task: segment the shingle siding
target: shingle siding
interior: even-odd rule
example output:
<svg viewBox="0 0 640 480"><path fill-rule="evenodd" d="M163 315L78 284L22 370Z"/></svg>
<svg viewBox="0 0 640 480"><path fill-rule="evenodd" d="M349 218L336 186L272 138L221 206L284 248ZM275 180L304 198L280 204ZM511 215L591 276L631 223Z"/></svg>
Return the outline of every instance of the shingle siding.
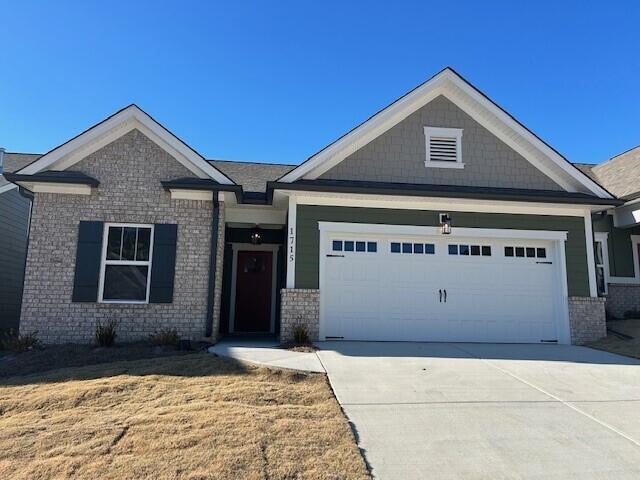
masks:
<svg viewBox="0 0 640 480"><path fill-rule="evenodd" d="M552 190L563 189L528 161L492 134L445 97L441 95L348 157L320 177L324 179L436 184ZM464 169L425 168L426 152L424 126L463 128L462 147L462 160L465 165Z"/></svg>
<svg viewBox="0 0 640 480"><path fill-rule="evenodd" d="M29 220L30 200L22 196L17 188L0 194L0 329L18 329L27 245Z"/></svg>
<svg viewBox="0 0 640 480"><path fill-rule="evenodd" d="M299 205L297 213L296 268L296 289L317 289L319 280L319 238L318 221L325 221L381 224L435 226L439 225L438 212L434 211L402 210ZM503 214L452 212L453 227L567 231L566 256L569 296L589 296L589 287L584 222L583 217L569 217L534 215Z"/></svg>
<svg viewBox="0 0 640 480"><path fill-rule="evenodd" d="M183 337L195 339L204 336L207 319L208 280L213 202L189 200L173 200L160 184L161 180L194 175L140 132L135 129L84 159L73 167L99 180L101 184L90 196L35 193L30 246L28 254L21 327L22 332L37 331L44 342L87 342L92 340L97 322L113 319L119 321L118 334L121 340L140 339L162 327L175 327ZM172 303L140 305L73 303L71 297L73 286L79 220L133 223L173 223L178 225L174 294Z"/></svg>

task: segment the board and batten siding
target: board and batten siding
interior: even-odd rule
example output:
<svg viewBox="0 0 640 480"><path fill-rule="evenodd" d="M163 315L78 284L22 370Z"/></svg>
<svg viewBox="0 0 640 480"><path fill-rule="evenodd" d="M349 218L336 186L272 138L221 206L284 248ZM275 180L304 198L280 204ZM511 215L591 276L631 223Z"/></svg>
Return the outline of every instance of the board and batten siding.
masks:
<svg viewBox="0 0 640 480"><path fill-rule="evenodd" d="M318 221L400 225L439 226L438 211L404 210L346 207L298 205L297 209L296 248L297 255L295 278L296 288L305 289L317 289L319 282L319 241L320 235ZM506 229L567 231L566 256L569 295L589 297L589 287L584 222L583 217L554 216L537 215L454 212L451 214L454 233L456 227Z"/></svg>
<svg viewBox="0 0 640 480"><path fill-rule="evenodd" d="M30 208L31 201L20 194L17 188L0 194L0 330L13 329L18 329L20 313L28 235Z"/></svg>

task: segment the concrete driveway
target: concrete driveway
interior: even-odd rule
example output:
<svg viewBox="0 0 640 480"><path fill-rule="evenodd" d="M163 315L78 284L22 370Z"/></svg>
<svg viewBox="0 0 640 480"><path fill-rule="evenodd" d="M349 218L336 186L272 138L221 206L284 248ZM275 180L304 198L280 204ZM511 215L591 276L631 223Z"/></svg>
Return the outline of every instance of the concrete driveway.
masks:
<svg viewBox="0 0 640 480"><path fill-rule="evenodd" d="M582 347L550 345L451 344L352 342L322 342L319 355L337 397L354 427L359 443L376 478L385 479L615 479L640 479L640 362L627 358Z"/></svg>

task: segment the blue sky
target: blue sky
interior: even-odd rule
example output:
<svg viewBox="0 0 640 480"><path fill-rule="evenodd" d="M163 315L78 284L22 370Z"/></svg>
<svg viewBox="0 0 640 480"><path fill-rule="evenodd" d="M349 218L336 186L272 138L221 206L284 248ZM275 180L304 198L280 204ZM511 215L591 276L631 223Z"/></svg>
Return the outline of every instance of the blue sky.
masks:
<svg viewBox="0 0 640 480"><path fill-rule="evenodd" d="M598 162L640 143L640 2L567 2L463 1L449 2L405 1L371 2L322 1L132 2L0 1L0 145L11 151L44 153L131 102L140 106L207 158L240 159L296 164L447 65L453 68L572 161Z"/></svg>

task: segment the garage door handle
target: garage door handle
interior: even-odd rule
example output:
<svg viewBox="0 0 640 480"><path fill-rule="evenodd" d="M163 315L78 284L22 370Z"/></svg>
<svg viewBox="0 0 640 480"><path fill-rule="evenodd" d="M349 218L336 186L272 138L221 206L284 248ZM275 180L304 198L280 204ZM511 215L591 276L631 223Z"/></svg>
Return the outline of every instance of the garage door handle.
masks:
<svg viewBox="0 0 640 480"><path fill-rule="evenodd" d="M326 257L337 257L344 258L344 255L331 254L327 254Z"/></svg>
<svg viewBox="0 0 640 480"><path fill-rule="evenodd" d="M447 300L447 291L445 288L444 293L444 301L446 304Z"/></svg>
<svg viewBox="0 0 640 480"><path fill-rule="evenodd" d="M439 292L439 300L441 304L442 302L442 289L440 289Z"/></svg>

